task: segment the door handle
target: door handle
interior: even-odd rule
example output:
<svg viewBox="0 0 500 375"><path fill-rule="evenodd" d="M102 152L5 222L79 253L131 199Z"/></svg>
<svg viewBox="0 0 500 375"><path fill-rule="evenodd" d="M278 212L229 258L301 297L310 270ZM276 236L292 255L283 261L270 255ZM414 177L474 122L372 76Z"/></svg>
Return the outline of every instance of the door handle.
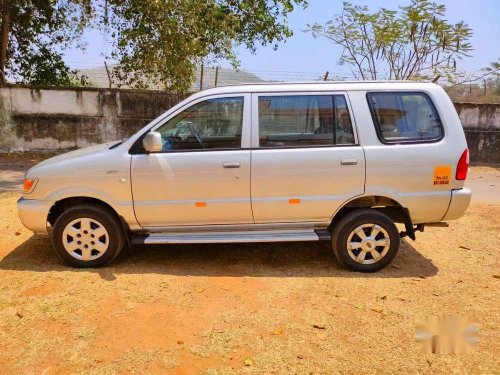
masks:
<svg viewBox="0 0 500 375"><path fill-rule="evenodd" d="M340 164L343 165L356 165L358 162L358 160L356 159L341 159Z"/></svg>
<svg viewBox="0 0 500 375"><path fill-rule="evenodd" d="M224 162L223 164L223 168L239 168L240 166L240 162Z"/></svg>

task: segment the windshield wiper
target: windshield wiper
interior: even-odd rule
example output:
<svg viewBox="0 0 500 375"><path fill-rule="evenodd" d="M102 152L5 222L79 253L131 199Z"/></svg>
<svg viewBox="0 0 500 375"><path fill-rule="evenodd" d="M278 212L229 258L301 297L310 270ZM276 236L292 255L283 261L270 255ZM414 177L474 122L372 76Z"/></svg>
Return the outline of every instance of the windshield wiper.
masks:
<svg viewBox="0 0 500 375"><path fill-rule="evenodd" d="M109 149L113 149L119 146L129 138L125 138L123 139L110 147L109 148Z"/></svg>

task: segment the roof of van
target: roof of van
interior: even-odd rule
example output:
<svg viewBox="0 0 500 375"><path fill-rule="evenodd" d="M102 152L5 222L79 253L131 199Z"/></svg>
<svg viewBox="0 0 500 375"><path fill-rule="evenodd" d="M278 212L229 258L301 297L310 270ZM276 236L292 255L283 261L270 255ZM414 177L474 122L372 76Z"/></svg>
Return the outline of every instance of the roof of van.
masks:
<svg viewBox="0 0 500 375"><path fill-rule="evenodd" d="M399 89L404 90L428 90L439 86L433 83L428 82L408 81L335 81L319 82L275 82L257 83L221 86L204 90L198 93L200 96L221 94L263 92L275 92L326 91L330 90L341 91L348 90L352 91L359 90L382 90L386 89L395 90Z"/></svg>

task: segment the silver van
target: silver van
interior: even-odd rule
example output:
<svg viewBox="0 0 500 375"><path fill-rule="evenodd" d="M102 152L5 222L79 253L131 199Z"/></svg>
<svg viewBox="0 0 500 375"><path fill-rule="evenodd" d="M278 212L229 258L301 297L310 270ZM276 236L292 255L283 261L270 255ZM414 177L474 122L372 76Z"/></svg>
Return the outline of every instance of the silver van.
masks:
<svg viewBox="0 0 500 375"><path fill-rule="evenodd" d="M196 93L174 107L126 140L85 148L48 159L30 169L25 175L23 196L17 203L22 223L33 232L50 234L57 254L70 265L76 267L100 267L112 262L126 245L148 244L307 241L330 240L333 252L340 263L351 270L369 272L380 270L392 261L398 251L401 236L415 239L415 232L427 225L441 225L446 221L460 218L470 203L471 193L464 185L469 165L467 144L459 118L447 94L434 83L392 82L362 82L266 84L221 87Z"/></svg>

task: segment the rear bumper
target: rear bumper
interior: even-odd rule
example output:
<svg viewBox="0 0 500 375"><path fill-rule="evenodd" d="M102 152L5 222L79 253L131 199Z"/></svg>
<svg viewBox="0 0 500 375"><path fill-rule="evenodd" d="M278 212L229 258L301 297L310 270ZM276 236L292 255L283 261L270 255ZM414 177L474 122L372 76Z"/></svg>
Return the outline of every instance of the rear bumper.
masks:
<svg viewBox="0 0 500 375"><path fill-rule="evenodd" d="M26 228L36 233L41 234L47 234L47 219L50 208L52 205L52 203L47 201L35 200L26 199L21 197L17 202L18 215L19 215L21 221Z"/></svg>
<svg viewBox="0 0 500 375"><path fill-rule="evenodd" d="M463 216L466 210L470 203L471 199L471 190L467 188L463 188L458 190L452 190L452 194L450 204L447 212L445 216L442 220L453 220L458 219Z"/></svg>

